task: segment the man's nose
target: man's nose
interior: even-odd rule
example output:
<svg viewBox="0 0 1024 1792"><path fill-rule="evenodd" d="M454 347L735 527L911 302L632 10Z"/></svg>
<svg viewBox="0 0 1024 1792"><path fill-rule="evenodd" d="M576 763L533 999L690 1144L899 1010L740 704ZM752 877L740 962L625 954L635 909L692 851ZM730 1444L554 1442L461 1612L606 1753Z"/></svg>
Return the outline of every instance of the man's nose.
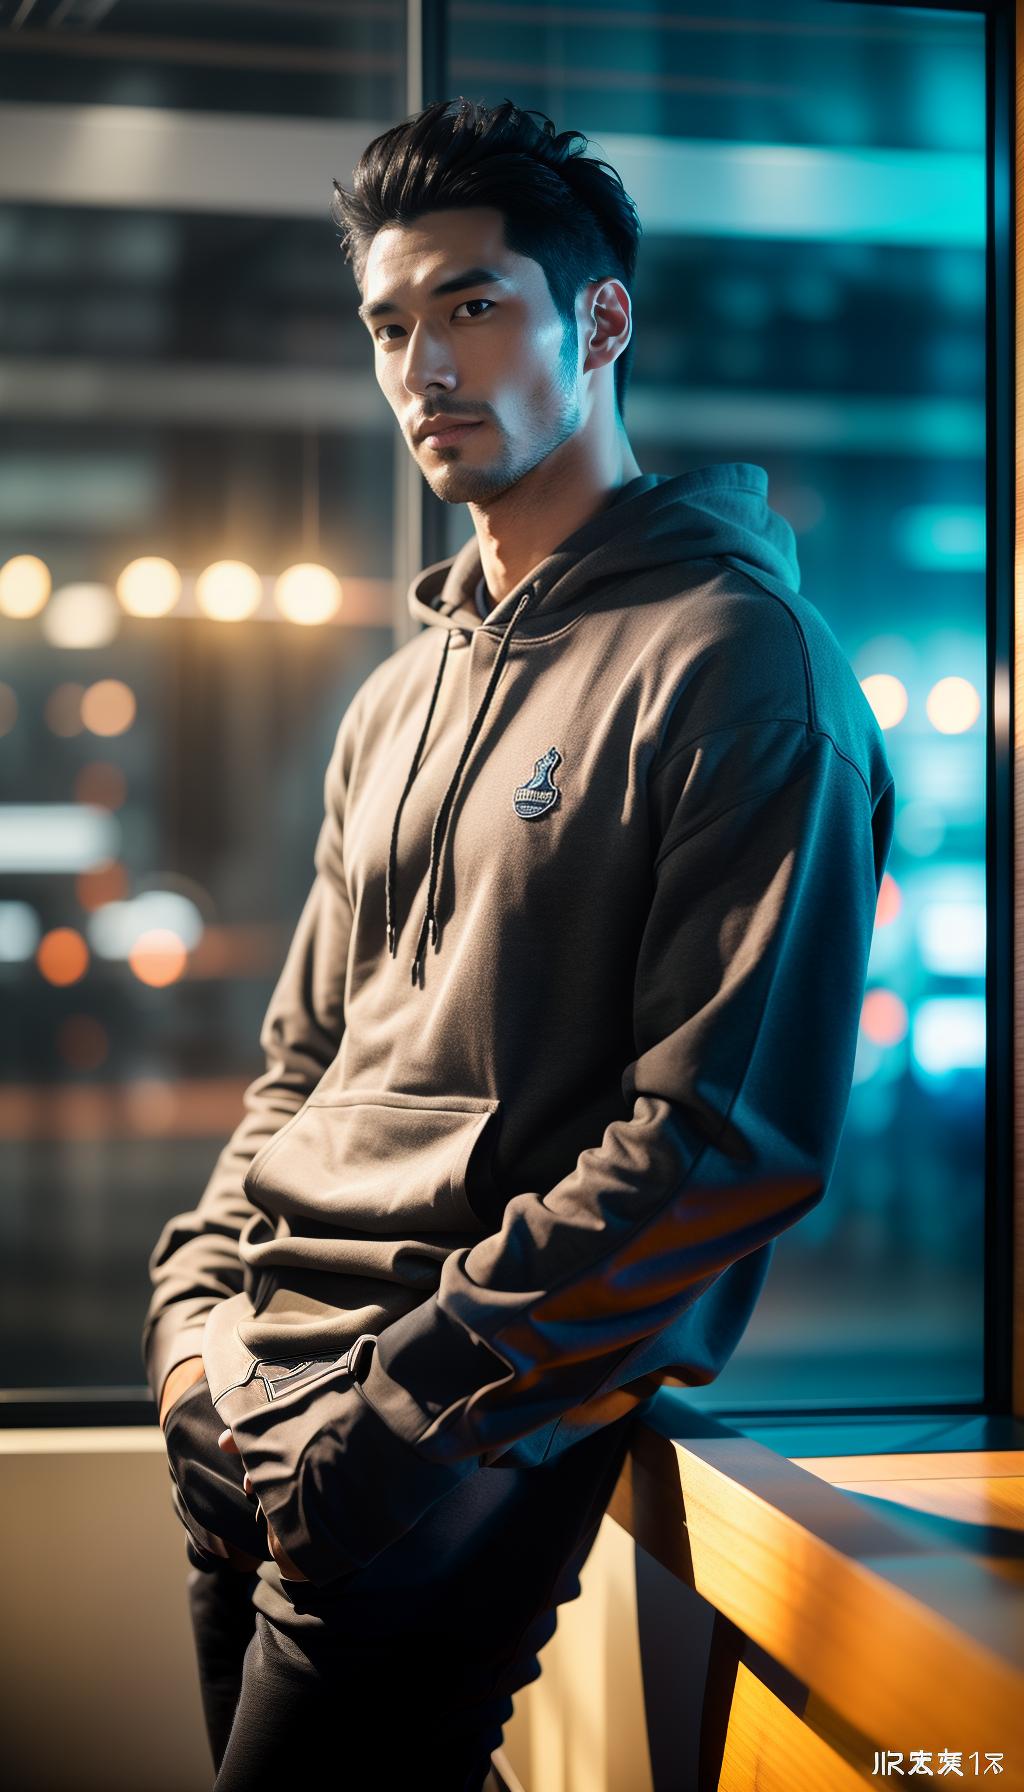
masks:
<svg viewBox="0 0 1024 1792"><path fill-rule="evenodd" d="M416 326L412 333L406 347L403 371L404 384L408 392L419 399L427 398L432 388L452 391L457 384L457 372L452 361L449 349L440 337L431 337L429 332Z"/></svg>

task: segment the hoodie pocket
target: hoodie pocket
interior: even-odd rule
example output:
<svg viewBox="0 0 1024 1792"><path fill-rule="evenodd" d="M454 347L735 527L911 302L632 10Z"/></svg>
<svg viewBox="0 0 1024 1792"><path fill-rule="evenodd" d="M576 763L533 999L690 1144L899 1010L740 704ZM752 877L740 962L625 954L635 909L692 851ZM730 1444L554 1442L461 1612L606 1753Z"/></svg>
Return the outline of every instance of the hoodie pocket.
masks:
<svg viewBox="0 0 1024 1792"><path fill-rule="evenodd" d="M265 1212L283 1217L293 1238L308 1230L391 1238L454 1232L478 1236L491 1227L481 1217L494 1203L486 1199L495 1121L502 1103L496 1099L359 1089L312 1097L255 1157L244 1180L246 1191ZM485 1197L481 1208L473 1204L477 1188Z"/></svg>

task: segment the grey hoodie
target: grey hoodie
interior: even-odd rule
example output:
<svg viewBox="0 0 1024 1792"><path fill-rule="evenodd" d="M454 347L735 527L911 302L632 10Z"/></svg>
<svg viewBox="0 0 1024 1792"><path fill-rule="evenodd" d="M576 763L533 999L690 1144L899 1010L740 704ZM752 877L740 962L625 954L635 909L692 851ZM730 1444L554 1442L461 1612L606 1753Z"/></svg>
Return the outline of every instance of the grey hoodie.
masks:
<svg viewBox="0 0 1024 1792"><path fill-rule="evenodd" d="M820 1201L831 1175L848 1101L877 895L891 842L895 797L881 732L851 668L819 611L801 595L792 530L768 504L763 468L734 463L632 480L482 618L473 598L482 570L475 540L412 582L409 607L425 628L371 672L342 718L326 775L314 880L260 1034L267 1060L196 1209L167 1222L150 1260L153 1291L142 1348L154 1396L174 1363L201 1352L216 1409L232 1429L264 1510L299 1569L320 1585L370 1560L479 1463L537 1463L650 1398L668 1373L688 1386L711 1382L731 1356L757 1302L776 1236Z"/></svg>

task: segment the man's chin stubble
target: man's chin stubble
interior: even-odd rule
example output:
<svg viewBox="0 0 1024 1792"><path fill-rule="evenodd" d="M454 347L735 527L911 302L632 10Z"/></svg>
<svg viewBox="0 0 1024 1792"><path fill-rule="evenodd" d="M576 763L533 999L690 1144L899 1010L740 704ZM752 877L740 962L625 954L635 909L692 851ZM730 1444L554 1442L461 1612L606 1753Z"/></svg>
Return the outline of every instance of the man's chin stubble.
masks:
<svg viewBox="0 0 1024 1792"><path fill-rule="evenodd" d="M446 476L431 478L423 474L435 496L446 504L484 504L493 502L512 489L518 480L504 471L467 468L453 465Z"/></svg>

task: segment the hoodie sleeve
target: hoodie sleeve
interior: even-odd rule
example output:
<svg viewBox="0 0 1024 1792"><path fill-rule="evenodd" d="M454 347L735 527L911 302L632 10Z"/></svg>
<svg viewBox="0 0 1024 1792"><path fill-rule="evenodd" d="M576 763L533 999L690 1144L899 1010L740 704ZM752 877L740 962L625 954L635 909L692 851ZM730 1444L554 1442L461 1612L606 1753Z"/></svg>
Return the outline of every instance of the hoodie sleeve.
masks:
<svg viewBox="0 0 1024 1792"><path fill-rule="evenodd" d="M284 1477L262 1439L245 1464L275 1528L303 1573L320 1582L365 1563L465 1474L598 1391L642 1344L675 1320L732 1264L794 1224L820 1200L829 1180L848 1103L878 890L892 838L893 786L880 775L878 799L829 736L795 719L717 729L673 752L652 779L654 827L652 898L635 968L635 1057L623 1070L624 1109L557 1185L510 1198L499 1231L446 1258L435 1294L382 1331L357 1382L304 1396L297 1456Z"/></svg>
<svg viewBox="0 0 1024 1792"><path fill-rule="evenodd" d="M352 917L341 857L341 809L352 706L340 726L325 777L325 813L313 856L316 872L258 1036L267 1066L243 1092L244 1115L221 1152L196 1209L168 1219L151 1254L148 1267L153 1290L142 1333L142 1355L149 1386L158 1405L166 1376L180 1360L201 1355L206 1317L213 1305L243 1290L243 1268L238 1249L241 1232L255 1212L244 1191L243 1178L256 1152L302 1105L337 1054L344 1026L343 995Z"/></svg>

